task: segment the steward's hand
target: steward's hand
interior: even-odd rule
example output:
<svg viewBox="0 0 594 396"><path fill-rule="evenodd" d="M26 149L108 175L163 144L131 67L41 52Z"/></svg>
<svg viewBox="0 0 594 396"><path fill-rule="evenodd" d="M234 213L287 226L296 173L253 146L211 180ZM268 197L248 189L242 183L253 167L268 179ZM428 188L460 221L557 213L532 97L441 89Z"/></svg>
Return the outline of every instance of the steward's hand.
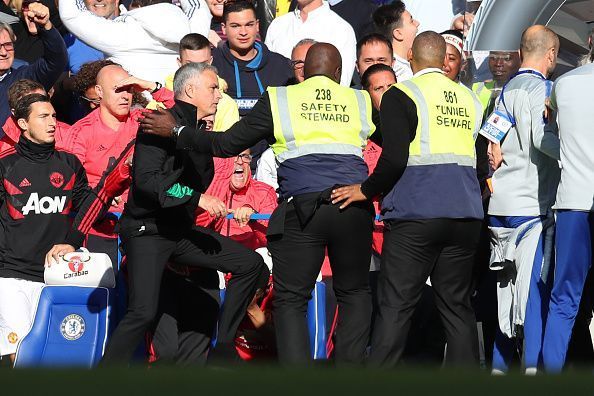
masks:
<svg viewBox="0 0 594 396"><path fill-rule="evenodd" d="M367 197L362 193L360 184L351 185L342 187L333 190L331 196L332 204L335 204L339 202L343 202L339 209L344 209L349 205L354 202L358 202L367 200Z"/></svg>
<svg viewBox="0 0 594 396"><path fill-rule="evenodd" d="M53 263L57 264L60 257L64 256L65 254L70 253L75 251L74 247L68 244L58 244L53 246L51 250L46 254L45 259L45 263L44 263L46 267L50 267Z"/></svg>
<svg viewBox="0 0 594 396"><path fill-rule="evenodd" d="M201 194L198 205L201 208L205 210L212 216L216 218L220 218L226 216L228 212L227 208L224 202L222 202L219 198L205 194Z"/></svg>
<svg viewBox="0 0 594 396"><path fill-rule="evenodd" d="M176 122L172 114L168 111L160 109L153 111L146 111L142 113L142 117L139 118L141 128L143 132L164 137L172 137L172 129L176 126Z"/></svg>

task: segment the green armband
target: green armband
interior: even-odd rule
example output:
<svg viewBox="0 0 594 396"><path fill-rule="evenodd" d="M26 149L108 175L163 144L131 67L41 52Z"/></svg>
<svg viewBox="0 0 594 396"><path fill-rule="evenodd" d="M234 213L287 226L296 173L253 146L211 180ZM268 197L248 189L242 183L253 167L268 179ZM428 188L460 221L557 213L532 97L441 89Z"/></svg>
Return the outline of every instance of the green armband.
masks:
<svg viewBox="0 0 594 396"><path fill-rule="evenodd" d="M177 198L182 198L186 196L192 196L194 192L192 188L176 183L167 190L166 193L169 196Z"/></svg>

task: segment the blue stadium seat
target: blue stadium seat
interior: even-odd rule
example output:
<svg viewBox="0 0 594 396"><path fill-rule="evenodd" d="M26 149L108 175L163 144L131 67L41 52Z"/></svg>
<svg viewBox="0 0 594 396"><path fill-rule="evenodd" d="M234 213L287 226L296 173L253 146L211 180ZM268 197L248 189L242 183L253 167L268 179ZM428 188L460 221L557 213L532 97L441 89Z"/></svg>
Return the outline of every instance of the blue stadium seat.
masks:
<svg viewBox="0 0 594 396"><path fill-rule="evenodd" d="M47 286L42 291L31 331L23 338L18 347L14 367L53 367L62 366L91 368L95 366L102 357L107 339L109 309L109 290L105 288L98 288L63 286Z"/></svg>

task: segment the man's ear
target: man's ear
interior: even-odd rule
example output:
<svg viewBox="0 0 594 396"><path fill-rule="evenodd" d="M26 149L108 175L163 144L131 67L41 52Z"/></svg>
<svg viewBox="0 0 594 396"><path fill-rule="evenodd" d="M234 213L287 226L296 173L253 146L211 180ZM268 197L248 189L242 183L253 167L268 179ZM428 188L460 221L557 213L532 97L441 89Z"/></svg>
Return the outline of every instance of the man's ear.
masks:
<svg viewBox="0 0 594 396"><path fill-rule="evenodd" d="M28 128L28 124L26 120L22 118L19 118L17 121L18 126L23 130L27 130Z"/></svg>
<svg viewBox="0 0 594 396"><path fill-rule="evenodd" d="M403 41L404 37L402 33L400 28L395 28L392 32L392 37L397 41Z"/></svg>
<svg viewBox="0 0 594 396"><path fill-rule="evenodd" d="M413 53L412 48L410 48L407 53L407 59L410 63L412 61L413 57Z"/></svg>
<svg viewBox="0 0 594 396"><path fill-rule="evenodd" d="M177 59L178 68L182 66L181 58L179 57L175 58Z"/></svg>
<svg viewBox="0 0 594 396"><path fill-rule="evenodd" d="M97 95L100 100L103 99L103 91L101 86L99 85L95 85L95 90Z"/></svg>
<svg viewBox="0 0 594 396"><path fill-rule="evenodd" d="M184 88L184 92L187 97L189 98L193 98L194 96L194 88L192 84L186 84Z"/></svg>
<svg viewBox="0 0 594 396"><path fill-rule="evenodd" d="M340 66L339 65L336 69L334 74L336 82L340 84L342 72L342 67Z"/></svg>
<svg viewBox="0 0 594 396"><path fill-rule="evenodd" d="M226 29L226 25L223 21L221 24L221 28L223 35L227 36L225 35L227 35Z"/></svg>

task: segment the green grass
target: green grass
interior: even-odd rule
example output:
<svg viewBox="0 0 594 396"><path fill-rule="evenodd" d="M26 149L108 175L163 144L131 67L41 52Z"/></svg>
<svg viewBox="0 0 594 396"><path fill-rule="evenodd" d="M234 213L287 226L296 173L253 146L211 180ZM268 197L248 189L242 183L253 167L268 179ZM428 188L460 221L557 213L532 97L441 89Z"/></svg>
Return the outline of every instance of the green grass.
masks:
<svg viewBox="0 0 594 396"><path fill-rule="evenodd" d="M428 369L406 369L386 371L376 371L368 369L334 369L323 367L308 369L283 369L276 367L243 367L239 369L185 369L169 367L149 370L140 368L124 369L112 368L88 371L76 370L0 370L0 395L68 395L85 396L98 395L107 396L119 394L134 395L225 395L239 396L255 394L278 395L278 396L319 394L336 395L350 394L363 396L372 395L470 395L479 396L496 395L500 396L539 395L594 395L594 377L591 371L573 371L562 375L527 377L515 374L504 377L493 377L482 371L463 371Z"/></svg>

